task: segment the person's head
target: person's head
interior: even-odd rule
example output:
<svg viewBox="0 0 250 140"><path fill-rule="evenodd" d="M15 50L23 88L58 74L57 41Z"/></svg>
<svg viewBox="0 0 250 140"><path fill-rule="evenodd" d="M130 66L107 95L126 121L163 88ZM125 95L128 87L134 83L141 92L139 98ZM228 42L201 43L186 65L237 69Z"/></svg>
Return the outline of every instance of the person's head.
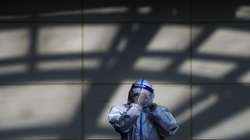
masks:
<svg viewBox="0 0 250 140"><path fill-rule="evenodd" d="M132 84L132 85L129 91L128 100L129 103L135 103L137 102L140 95L140 94L145 93L147 96L146 104L149 104L153 102L154 96L154 91L151 83L150 82L146 80L141 79L139 80Z"/></svg>

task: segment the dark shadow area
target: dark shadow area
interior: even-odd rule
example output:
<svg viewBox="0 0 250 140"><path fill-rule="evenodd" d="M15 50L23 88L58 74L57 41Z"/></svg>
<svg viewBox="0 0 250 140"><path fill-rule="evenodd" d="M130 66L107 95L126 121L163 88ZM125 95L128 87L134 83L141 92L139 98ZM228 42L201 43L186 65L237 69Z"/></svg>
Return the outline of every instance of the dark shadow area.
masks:
<svg viewBox="0 0 250 140"><path fill-rule="evenodd" d="M182 123L180 132L173 138L188 138L201 133L213 127L249 107L249 103L250 95L246 94L250 91L248 84L236 83L237 79L249 70L248 58L246 59L234 56L223 56L203 54L199 54L197 50L208 38L212 36L215 30L221 27L231 28L235 30L245 31L249 31L249 26L230 25L226 23L214 24L214 26L204 26L203 32L195 39L187 45L186 49L180 52L148 52L146 48L159 31L164 24L184 25L188 27L195 26L192 22L202 22L206 20L216 21L221 21L244 22L249 20L235 19L235 13L240 5L249 6L248 2L208 1L170 1L164 4L148 1L127 2L110 0L105 2L93 0L87 0L83 1L34 1L33 3L17 2L6 2L0 6L0 17L14 17L10 19L0 19L1 24L0 31L9 29L13 30L19 28L27 27L30 32L30 46L26 56L13 58L0 59L0 67L12 65L27 64L28 68L27 72L0 75L0 82L2 85L15 84L26 84L43 81L56 84L62 82L67 84L73 81L78 84L85 80L90 80L90 86L82 102L77 109L71 121L66 125L51 126L43 127L39 126L30 128L23 128L8 130L0 130L0 138L17 137L52 135L58 135L62 138L73 138L80 139L79 135L87 137L95 134L112 135L115 133L112 129L99 127L97 120L106 106L110 102L118 87L126 79L136 79L142 77L146 79L164 82L168 81L172 84L186 84L192 87L199 86L201 89L199 96L194 97L189 101L183 102L173 113L178 115L190 109L190 101L195 105L207 98L212 94L218 97L217 103ZM51 55L39 55L37 48L37 36L40 25L35 23L41 22L50 22L54 26L58 26L64 23L59 22L73 22L69 26L77 24L90 25L110 23L120 24L119 29L113 39L108 51L104 53L95 52L93 53L87 53L83 52ZM178 73L178 70L183 63L191 58L219 61L227 61L236 63L236 68L223 77L217 80L196 76L191 76L191 70L189 74ZM86 68L78 69L65 69L40 71L35 67L37 63L42 62L58 61L68 60L70 61L94 58L101 60L100 66L96 69L90 69ZM165 59L170 58L174 60L169 67L164 69L160 72L137 71L133 69L134 63L143 56L152 57L156 56ZM52 12L77 11L83 10L83 14L78 12L71 14L64 14L41 17L40 14L44 14ZM126 9L123 12L99 13L97 9L114 8L120 9L121 7ZM118 45L124 38L128 41L122 52L117 52ZM243 134L239 139L248 139L250 134ZM24 18L14 18L19 16L28 16ZM101 88L95 88L98 84ZM110 88L104 88L110 84ZM24 22L22 23L11 23L14 22ZM90 115L85 118L85 114ZM136 28L133 27L136 22Z"/></svg>
<svg viewBox="0 0 250 140"><path fill-rule="evenodd" d="M166 22L189 22L190 18L190 2L188 1L180 1L182 0L163 2L166 4L158 4L161 2L145 1L134 1L129 2L121 0L120 1L110 0L106 1L105 3L97 1L93 1L85 0L84 3L84 23L95 23L100 22L104 23L123 22L145 22L149 23ZM125 12L119 13L121 12L105 14L101 13L92 13L90 12L96 10L100 9L104 9L105 8L113 8L119 10L119 9Z"/></svg>
<svg viewBox="0 0 250 140"><path fill-rule="evenodd" d="M191 6L192 12L192 21L195 22L242 22L248 21L250 20L249 16L249 12L246 11L248 10L244 10L243 7L247 8L249 10L250 1L240 1L228 0L230 1L224 0L201 0L203 1L197 0L191 0L192 4Z"/></svg>
<svg viewBox="0 0 250 140"><path fill-rule="evenodd" d="M1 4L1 16L7 15L5 16L18 15L27 15L44 13L55 12L65 11L80 10L82 9L82 1L80 0L71 1L67 0L52 0L54 1L46 0L40 1L42 0L38 1L3 1Z"/></svg>
<svg viewBox="0 0 250 140"><path fill-rule="evenodd" d="M53 22L57 21L62 22L74 22L81 23L82 17L83 0L76 0L72 1L66 0L52 0L54 1L46 0L43 1L41 0L38 1L5 1L1 2L0 9L0 21L3 22L28 22L32 21L32 22L36 21L41 22L49 22L49 21Z"/></svg>

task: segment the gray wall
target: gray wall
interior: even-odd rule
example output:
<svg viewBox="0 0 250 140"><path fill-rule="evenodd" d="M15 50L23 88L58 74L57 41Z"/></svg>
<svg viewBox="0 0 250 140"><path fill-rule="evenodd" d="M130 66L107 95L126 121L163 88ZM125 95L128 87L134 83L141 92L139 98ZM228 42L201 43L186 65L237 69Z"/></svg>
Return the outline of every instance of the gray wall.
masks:
<svg viewBox="0 0 250 140"><path fill-rule="evenodd" d="M187 138L202 139L248 139L250 135L249 111L250 71L249 59L250 55L250 23L249 4L245 2L211 1L177 1L164 4L142 1L132 3L110 0L106 2L92 1L85 0L72 2L62 1L32 3L33 6L20 6L20 2L12 4L10 9L1 6L0 25L0 139L77 139L119 139L118 135L107 122L107 114L112 106L126 102L128 90L134 81L141 78L151 81L156 93L155 102L165 106L173 113L180 125L180 129L173 139L183 139Z"/></svg>

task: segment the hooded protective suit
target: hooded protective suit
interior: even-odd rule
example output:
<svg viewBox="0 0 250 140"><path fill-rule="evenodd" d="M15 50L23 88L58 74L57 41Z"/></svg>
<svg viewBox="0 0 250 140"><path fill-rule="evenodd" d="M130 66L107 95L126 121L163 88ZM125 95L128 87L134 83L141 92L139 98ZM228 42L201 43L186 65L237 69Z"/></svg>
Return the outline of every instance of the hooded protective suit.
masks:
<svg viewBox="0 0 250 140"><path fill-rule="evenodd" d="M154 95L152 85L148 81L144 80L140 80L133 84L129 92L128 101L126 104L116 106L112 107L108 115L109 122L116 131L120 133L123 140L159 140L169 136L175 134L178 129L177 123L174 117L166 107L160 106L153 103ZM137 103L132 100L133 94L137 93L141 94L144 93L148 95L148 100L142 105Z"/></svg>

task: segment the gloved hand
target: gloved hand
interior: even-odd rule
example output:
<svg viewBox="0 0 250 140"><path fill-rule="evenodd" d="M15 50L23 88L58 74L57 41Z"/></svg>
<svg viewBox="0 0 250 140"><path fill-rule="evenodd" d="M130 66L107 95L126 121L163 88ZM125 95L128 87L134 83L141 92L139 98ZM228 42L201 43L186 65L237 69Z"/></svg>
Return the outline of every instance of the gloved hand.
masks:
<svg viewBox="0 0 250 140"><path fill-rule="evenodd" d="M140 93L140 94L138 98L137 104L138 102L138 104L143 106L144 105L148 102L149 98L148 95L144 92Z"/></svg>
<svg viewBox="0 0 250 140"><path fill-rule="evenodd" d="M140 114L140 113L142 109L141 105L133 103L132 103L130 108L127 112L127 115L132 116L130 117L137 116Z"/></svg>
<svg viewBox="0 0 250 140"><path fill-rule="evenodd" d="M151 103L149 106L151 112L155 111L156 107L157 109L157 104L155 103Z"/></svg>

